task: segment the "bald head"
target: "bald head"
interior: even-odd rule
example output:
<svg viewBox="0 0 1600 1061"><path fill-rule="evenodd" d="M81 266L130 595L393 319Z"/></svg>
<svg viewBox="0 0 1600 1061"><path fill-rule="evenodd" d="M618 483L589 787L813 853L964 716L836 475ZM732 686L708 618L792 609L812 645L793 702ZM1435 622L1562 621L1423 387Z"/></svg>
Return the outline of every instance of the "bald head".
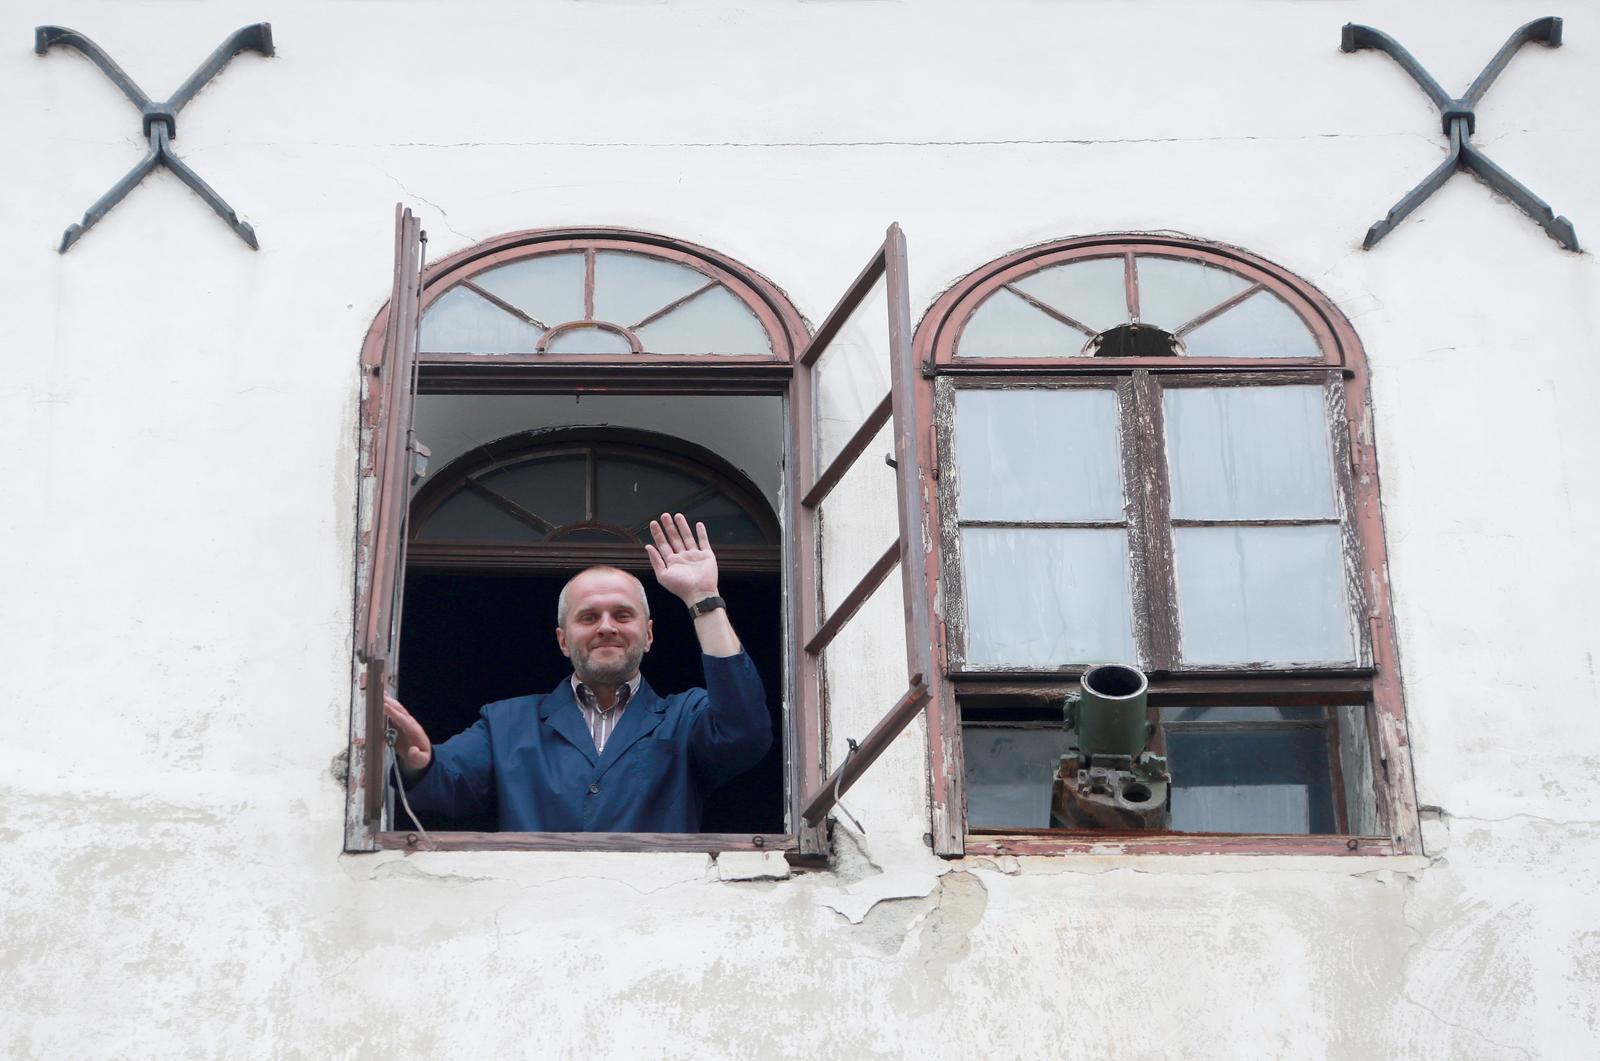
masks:
<svg viewBox="0 0 1600 1061"><path fill-rule="evenodd" d="M649 606L644 587L641 581L630 573L609 565L597 565L583 570L568 580L559 593L557 605L557 619L559 628L567 625L569 593L576 584L592 575L620 576L630 582L635 589L643 618L649 619Z"/></svg>

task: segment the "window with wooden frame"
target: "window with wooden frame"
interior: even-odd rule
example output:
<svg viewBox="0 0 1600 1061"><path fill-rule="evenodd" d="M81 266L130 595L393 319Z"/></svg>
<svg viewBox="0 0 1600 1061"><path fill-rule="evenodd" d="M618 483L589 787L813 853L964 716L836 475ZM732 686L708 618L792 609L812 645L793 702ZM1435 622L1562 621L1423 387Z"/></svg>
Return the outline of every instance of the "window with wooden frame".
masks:
<svg viewBox="0 0 1600 1061"><path fill-rule="evenodd" d="M1339 311L1309 285L1268 262L1232 248L1180 239L1129 236L1076 239L1008 254L959 281L930 309L917 333L917 359L924 364L923 418L937 434L939 476L935 536L942 566L937 606L945 668L928 713L937 826L934 845L944 854L1086 850L1403 852L1420 849L1389 606L1364 361L1355 334ZM1172 779L1169 829L1109 835L1066 829L1051 814L1055 765L1072 740L1063 723L1063 702L1088 666L1127 663L1148 672L1151 749L1168 757Z"/></svg>
<svg viewBox="0 0 1600 1061"><path fill-rule="evenodd" d="M345 847L690 850L764 849L797 852L815 845L796 822L805 778L787 764L797 747L819 743L818 698L801 692L791 668L796 551L783 534L797 490L792 450L811 436L791 415L793 364L807 337L804 322L778 288L753 271L701 246L650 234L599 228L521 232L490 240L423 268L421 231L409 211L399 210L393 295L370 329L363 357L357 664L365 678L352 719L352 767ZM665 507L706 520L717 545L730 612L764 680L777 731L769 760L724 788L721 811L708 805L705 823L722 831L694 834L525 834L492 832L493 821L433 822L425 842L394 805L381 704L382 690L398 691L439 741L466 727L479 702L552 688L571 668L553 649L555 595L568 575L597 562L633 569L653 592L640 532ZM702 683L690 622L660 601L656 643L643 669L666 693ZM421 465L431 450L433 479L421 478Z"/></svg>

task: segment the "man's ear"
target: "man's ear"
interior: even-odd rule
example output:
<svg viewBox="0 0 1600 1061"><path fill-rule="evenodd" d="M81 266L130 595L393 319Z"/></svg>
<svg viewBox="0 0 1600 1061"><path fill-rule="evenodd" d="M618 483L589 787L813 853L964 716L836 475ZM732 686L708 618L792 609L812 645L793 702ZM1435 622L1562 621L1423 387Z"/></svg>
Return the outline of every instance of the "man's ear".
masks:
<svg viewBox="0 0 1600 1061"><path fill-rule="evenodd" d="M556 639L560 650L564 656L570 658L571 653L566 640L564 631L559 625L556 629Z"/></svg>
<svg viewBox="0 0 1600 1061"><path fill-rule="evenodd" d="M645 640L645 651L648 651L653 643L653 619L647 619L646 623Z"/></svg>

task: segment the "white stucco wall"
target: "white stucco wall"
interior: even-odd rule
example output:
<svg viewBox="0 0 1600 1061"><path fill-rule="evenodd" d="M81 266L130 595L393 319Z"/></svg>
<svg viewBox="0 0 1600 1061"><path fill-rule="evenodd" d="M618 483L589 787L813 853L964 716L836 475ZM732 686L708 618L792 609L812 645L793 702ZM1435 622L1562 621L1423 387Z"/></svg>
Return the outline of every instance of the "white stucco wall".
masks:
<svg viewBox="0 0 1600 1061"><path fill-rule="evenodd" d="M1552 10L1527 3L1156 3L894 0L424 2L16 0L0 11L0 68L13 154L0 173L1 286L9 313L0 421L8 472L0 570L0 721L0 1053L15 1057L981 1056L1555 1058L1600 1057L1600 763L1595 672L1600 371L1594 258L1562 251L1521 212L1458 176L1371 253L1361 235L1443 155L1436 112L1387 57L1338 52L1340 24L1364 21L1394 34L1451 90L1465 86L1514 27ZM813 322L824 315L893 219L910 237L914 308L993 255L1040 240L1099 231L1167 229L1241 245L1307 277L1349 314L1368 352L1407 705L1428 855L1399 859L1073 857L942 862L929 855L919 723L847 798L868 835L842 839L834 869L781 880L724 881L750 859L614 854L341 854L344 791L328 769L348 732L359 346L388 290L395 200L420 209L435 258L505 230L584 223L643 227L713 246L774 278ZM1600 93L1600 18L1572 4L1563 48L1520 53L1479 108L1478 143L1599 242L1593 116ZM179 116L177 149L258 231L252 253L169 173L153 174L66 256L53 251L62 229L140 157L139 118L99 72L73 53L30 54L34 25L64 24L93 36L150 92L166 95L230 30L270 19L279 56L242 55ZM885 590L837 647L855 665L836 671L834 736L862 735L903 686L898 600ZM831 587L866 567L888 535L887 470L868 461L830 524Z"/></svg>

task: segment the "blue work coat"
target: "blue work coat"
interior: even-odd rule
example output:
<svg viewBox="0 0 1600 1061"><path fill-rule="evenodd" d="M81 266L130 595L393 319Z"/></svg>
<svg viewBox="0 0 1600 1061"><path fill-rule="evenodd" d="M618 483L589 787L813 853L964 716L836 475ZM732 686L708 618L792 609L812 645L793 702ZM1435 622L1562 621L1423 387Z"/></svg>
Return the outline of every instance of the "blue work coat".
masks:
<svg viewBox="0 0 1600 1061"><path fill-rule="evenodd" d="M759 761L772 743L772 728L762 684L751 660L743 653L730 657L702 656L706 686L661 698L642 680L599 755L568 679L549 694L519 697L487 704L475 725L433 748L434 758L424 775L407 789L408 799L425 826L429 813L460 817L496 808L501 831L698 832L705 795Z"/></svg>

